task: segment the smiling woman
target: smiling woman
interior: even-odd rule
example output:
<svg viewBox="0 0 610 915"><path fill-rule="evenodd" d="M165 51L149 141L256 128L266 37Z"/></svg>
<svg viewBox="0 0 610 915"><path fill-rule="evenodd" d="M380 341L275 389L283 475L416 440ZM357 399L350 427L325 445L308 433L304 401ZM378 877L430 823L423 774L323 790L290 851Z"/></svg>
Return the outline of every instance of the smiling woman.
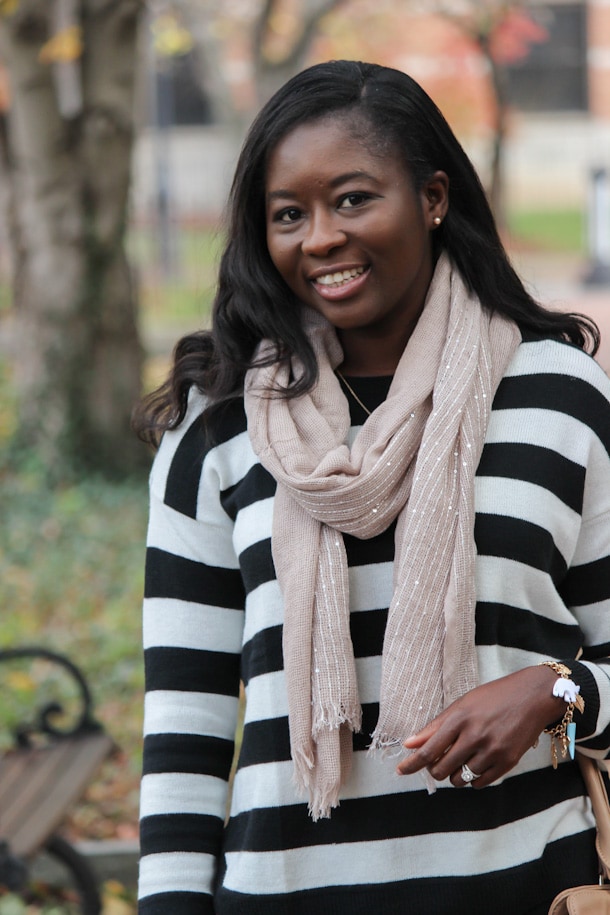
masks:
<svg viewBox="0 0 610 915"><path fill-rule="evenodd" d="M344 355L341 371L362 376L393 374L422 308L433 272L432 232L447 210L448 175L437 171L417 190L396 148L382 155L368 148L354 131L353 118L343 115L300 125L279 142L271 154L267 171L267 244L272 261L284 281L301 302L324 315L339 332Z"/></svg>
<svg viewBox="0 0 610 915"><path fill-rule="evenodd" d="M595 351L599 333L587 319L546 310L530 297L506 257L477 174L433 102L408 75L375 65L341 61L316 66L296 76L271 99L252 126L237 166L211 330L180 340L170 380L143 404L136 420L141 436L160 444L152 475L144 625L147 684L141 838L140 915L371 915L489 915L542 915L563 887L594 881L596 865L592 816L568 744L596 757L610 749L610 456L610 382L585 350ZM240 679L246 690L245 720L228 814L227 787L235 737Z"/></svg>

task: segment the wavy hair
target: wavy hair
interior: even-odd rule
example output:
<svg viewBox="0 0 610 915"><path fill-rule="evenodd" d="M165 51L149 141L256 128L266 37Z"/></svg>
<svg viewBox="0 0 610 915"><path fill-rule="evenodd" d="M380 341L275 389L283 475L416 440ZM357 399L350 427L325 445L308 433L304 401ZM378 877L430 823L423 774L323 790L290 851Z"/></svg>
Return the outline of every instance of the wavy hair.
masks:
<svg viewBox="0 0 610 915"><path fill-rule="evenodd" d="M432 235L436 255L442 248L449 253L471 290L477 294L484 308L512 319L523 329L565 341L595 353L599 345L599 330L586 316L548 311L533 299L509 262L482 186L475 169L437 106L414 80L402 72L378 65L351 61L333 61L312 66L289 80L264 106L252 124L242 148L231 189L227 212L227 242L220 264L210 330L187 335L176 345L172 370L167 382L141 402L135 413L134 426L142 439L157 444L164 430L178 426L186 413L188 392L193 384L208 396L207 415L243 393L244 374L253 364L255 347L263 337L275 343L274 361L298 355L304 371L281 395L293 398L313 387L317 378L317 364L300 322L300 304L271 262L266 241L265 183L268 159L279 142L297 126L333 115L350 116L355 124L367 126L365 142L401 157L417 191L436 171L444 171L449 179L449 208L442 224Z"/></svg>

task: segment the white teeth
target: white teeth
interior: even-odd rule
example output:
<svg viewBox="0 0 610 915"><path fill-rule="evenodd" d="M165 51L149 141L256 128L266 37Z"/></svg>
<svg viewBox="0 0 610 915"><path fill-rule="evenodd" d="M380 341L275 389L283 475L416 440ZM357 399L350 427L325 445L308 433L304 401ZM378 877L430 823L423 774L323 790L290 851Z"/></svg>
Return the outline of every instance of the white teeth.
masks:
<svg viewBox="0 0 610 915"><path fill-rule="evenodd" d="M363 274L365 267L359 267L349 270L345 270L341 272L330 273L316 278L318 284L327 286L340 284L357 276Z"/></svg>

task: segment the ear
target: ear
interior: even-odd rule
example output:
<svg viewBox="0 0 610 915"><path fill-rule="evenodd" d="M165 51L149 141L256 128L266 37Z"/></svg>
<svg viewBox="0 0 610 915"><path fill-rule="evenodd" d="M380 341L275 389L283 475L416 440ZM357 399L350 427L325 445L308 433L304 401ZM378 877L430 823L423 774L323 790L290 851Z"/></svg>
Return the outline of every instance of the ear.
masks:
<svg viewBox="0 0 610 915"><path fill-rule="evenodd" d="M447 213L449 204L449 178L445 172L440 170L435 172L422 188L422 199L427 227L431 231L439 227Z"/></svg>

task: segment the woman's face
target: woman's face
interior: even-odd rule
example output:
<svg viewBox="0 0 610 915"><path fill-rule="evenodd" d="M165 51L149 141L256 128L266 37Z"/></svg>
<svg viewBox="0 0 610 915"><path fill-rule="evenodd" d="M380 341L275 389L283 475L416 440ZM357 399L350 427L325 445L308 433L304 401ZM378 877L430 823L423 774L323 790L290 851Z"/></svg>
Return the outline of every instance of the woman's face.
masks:
<svg viewBox="0 0 610 915"><path fill-rule="evenodd" d="M415 191L405 166L394 153L376 154L366 142L357 138L345 115L298 126L278 144L271 155L266 177L266 218L268 251L274 264L288 286L303 303L322 313L338 330L345 349L350 334L366 332L369 336L394 341L401 338L403 348L422 308L433 271L431 233L436 227L433 218L446 215L448 178L438 171L421 191Z"/></svg>

